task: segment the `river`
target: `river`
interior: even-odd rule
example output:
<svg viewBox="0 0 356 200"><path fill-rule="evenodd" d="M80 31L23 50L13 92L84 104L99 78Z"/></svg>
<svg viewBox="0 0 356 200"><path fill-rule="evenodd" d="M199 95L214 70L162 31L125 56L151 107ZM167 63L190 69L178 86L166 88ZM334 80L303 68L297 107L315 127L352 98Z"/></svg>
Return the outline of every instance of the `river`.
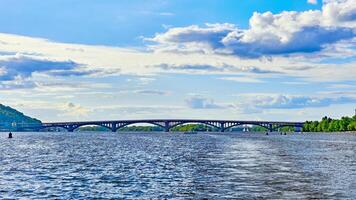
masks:
<svg viewBox="0 0 356 200"><path fill-rule="evenodd" d="M120 133L98 132L52 133L40 132L42 133L14 133L14 139L6 139L7 133L0 133L0 199L28 198L33 199L89 199L93 198L110 199L257 199L356 199L356 134L299 134L283 135L273 134L269 135L248 133L201 133L194 135L187 135L176 133Z"/></svg>

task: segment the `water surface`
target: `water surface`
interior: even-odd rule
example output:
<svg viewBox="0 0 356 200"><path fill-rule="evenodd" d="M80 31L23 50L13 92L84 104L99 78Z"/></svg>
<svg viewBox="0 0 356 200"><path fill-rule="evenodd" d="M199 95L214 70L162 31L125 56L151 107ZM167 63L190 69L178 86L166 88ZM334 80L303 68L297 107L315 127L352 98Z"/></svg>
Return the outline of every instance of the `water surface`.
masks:
<svg viewBox="0 0 356 200"><path fill-rule="evenodd" d="M128 199L250 199L293 199L297 198L336 199L354 199L356 195L356 134L317 134L269 135L246 133L216 133L189 135L174 133L108 133L104 132L78 133L15 133L13 139L7 139L5 133L0 134L0 198L65 199L111 198Z"/></svg>

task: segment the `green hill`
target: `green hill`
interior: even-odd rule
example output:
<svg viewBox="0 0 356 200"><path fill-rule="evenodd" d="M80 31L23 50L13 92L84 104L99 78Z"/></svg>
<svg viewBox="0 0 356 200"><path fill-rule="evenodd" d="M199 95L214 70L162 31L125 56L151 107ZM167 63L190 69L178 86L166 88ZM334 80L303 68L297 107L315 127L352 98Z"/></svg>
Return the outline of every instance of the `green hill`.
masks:
<svg viewBox="0 0 356 200"><path fill-rule="evenodd" d="M5 105L0 104L0 129L5 130L14 130L15 126L20 126L24 124L34 124L41 123L41 121L37 119L29 117L18 111L8 106L3 106Z"/></svg>

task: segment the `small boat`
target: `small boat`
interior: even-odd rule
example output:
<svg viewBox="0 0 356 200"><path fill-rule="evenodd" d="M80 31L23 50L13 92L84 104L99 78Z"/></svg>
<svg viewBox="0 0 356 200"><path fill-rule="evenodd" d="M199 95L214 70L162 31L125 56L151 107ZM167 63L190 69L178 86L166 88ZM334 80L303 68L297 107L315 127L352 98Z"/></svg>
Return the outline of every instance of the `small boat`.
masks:
<svg viewBox="0 0 356 200"><path fill-rule="evenodd" d="M199 132L193 131L187 131L185 132L183 133L185 134L189 134L187 135L196 134Z"/></svg>

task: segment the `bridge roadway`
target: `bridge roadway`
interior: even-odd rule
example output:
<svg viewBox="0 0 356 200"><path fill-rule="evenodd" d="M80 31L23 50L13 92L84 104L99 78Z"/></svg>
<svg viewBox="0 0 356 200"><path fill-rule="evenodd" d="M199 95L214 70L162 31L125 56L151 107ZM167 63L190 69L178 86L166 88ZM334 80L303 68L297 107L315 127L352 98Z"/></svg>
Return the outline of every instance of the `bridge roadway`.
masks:
<svg viewBox="0 0 356 200"><path fill-rule="evenodd" d="M251 121L229 120L209 120L187 119L144 119L142 120L123 120L101 121L94 121L72 122L57 122L43 123L39 126L35 126L23 127L24 130L25 128L34 130L39 131L43 129L54 128L63 128L70 132L74 131L80 127L85 126L99 126L107 128L114 132L123 127L135 124L146 123L161 127L167 132L168 132L173 128L180 125L192 123L204 124L213 127L217 128L219 131L223 132L229 129L237 126L246 125L255 125L263 127L272 132L273 131L283 127L294 127L296 131L300 131L304 123L302 122L294 122L272 121Z"/></svg>

